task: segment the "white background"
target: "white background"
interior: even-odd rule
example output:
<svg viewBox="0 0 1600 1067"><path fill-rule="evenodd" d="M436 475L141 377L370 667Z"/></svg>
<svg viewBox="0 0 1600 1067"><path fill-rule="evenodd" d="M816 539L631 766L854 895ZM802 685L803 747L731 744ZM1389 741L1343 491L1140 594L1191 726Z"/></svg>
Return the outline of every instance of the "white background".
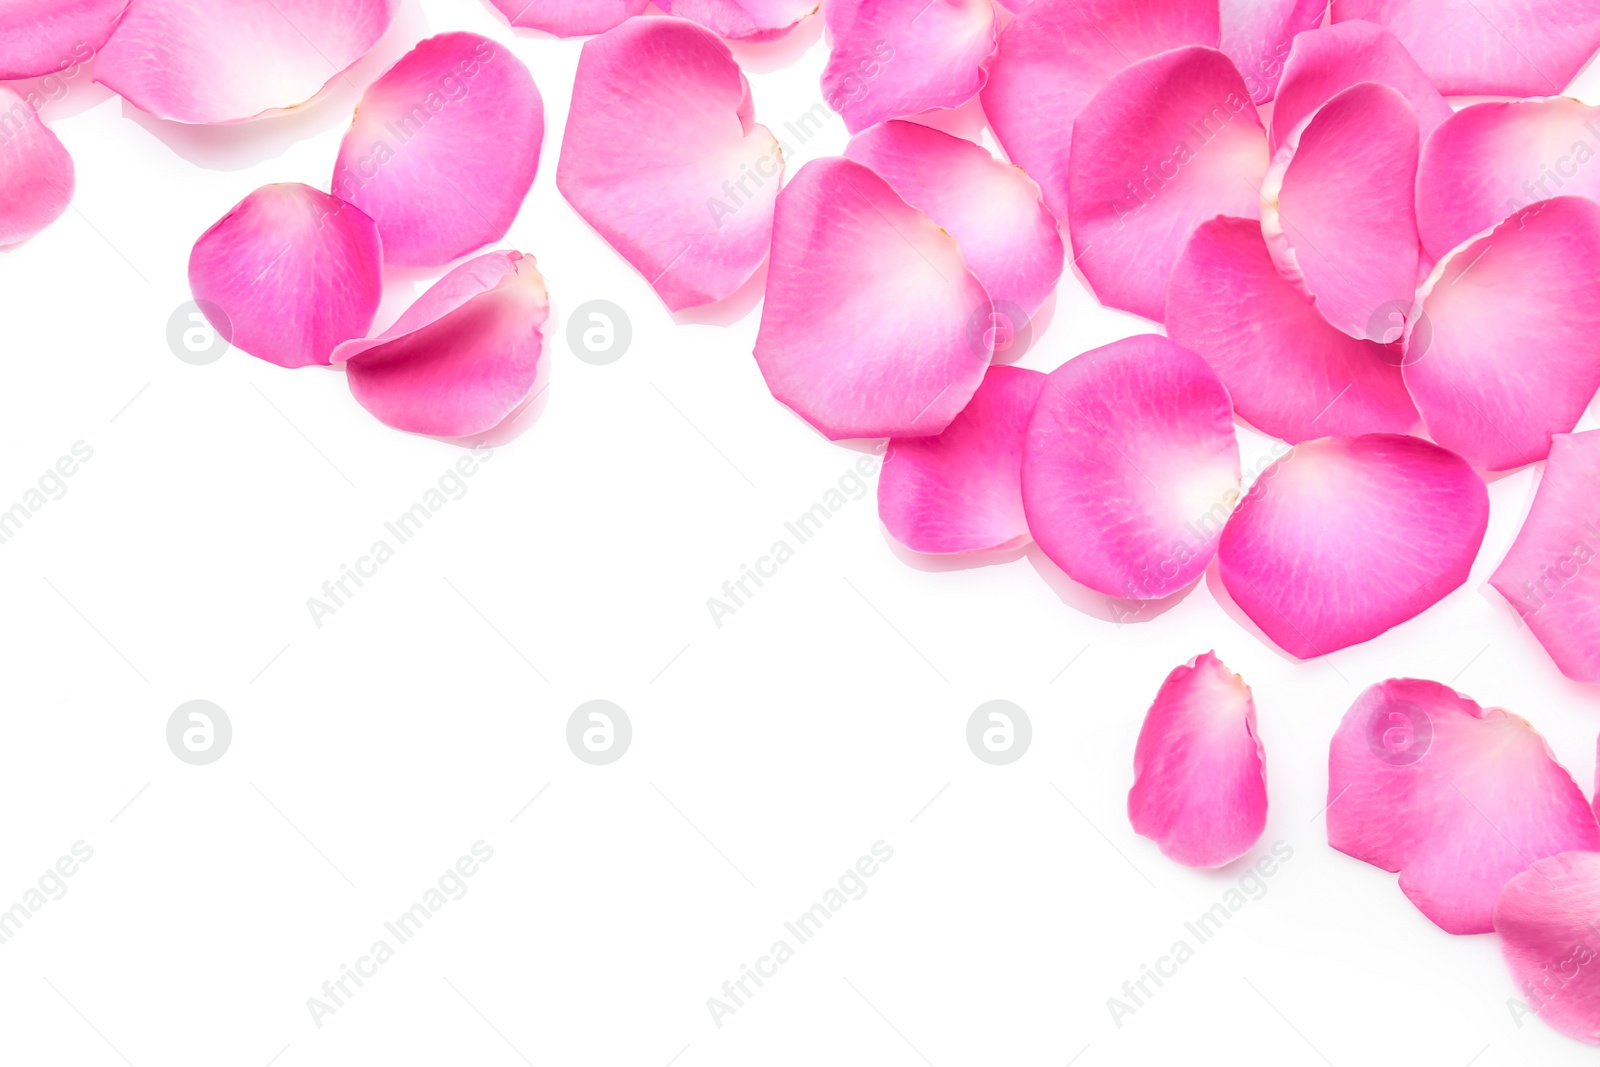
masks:
<svg viewBox="0 0 1600 1067"><path fill-rule="evenodd" d="M190 129L148 120L83 76L44 115L77 160L78 196L64 219L0 262L0 335L7 385L0 397L0 507L10 506L80 439L94 456L0 553L6 693L0 760L0 909L11 905L80 839L95 855L0 953L0 1063L116 1066L395 1063L704 1065L1274 1063L1557 1064L1591 1062L1593 1052L1506 1008L1514 992L1494 938L1444 935L1401 896L1393 876L1329 850L1322 819L1328 738L1362 687L1398 674L1436 679L1531 719L1586 790L1595 774L1596 692L1564 680L1486 581L1527 510L1535 471L1495 479L1490 529L1470 581L1433 609L1374 642L1304 665L1287 660L1220 603L1214 574L1168 611L1122 626L1033 552L962 570L910 564L886 543L871 495L852 502L720 630L705 604L851 468L861 453L827 443L768 396L750 354L759 318L759 281L715 324L675 319L558 195L553 178L579 43L515 35L475 0L412 1L376 51L301 114L233 129ZM505 245L537 256L557 313L544 412L319 630L305 603L438 481L462 449L384 428L355 404L338 372L281 369L236 352L201 368L178 361L165 342L193 240L240 198L267 181L324 186L358 91L423 35L470 29L512 46L543 91L548 128L538 180ZM1106 1006L1242 873L1183 870L1128 828L1124 805L1142 713L1171 668L1211 647L1255 689L1272 806L1259 852L1281 840L1294 854L1228 926L1119 1029ZM319 1029L306 1005L480 838L495 855L427 927ZM719 1029L705 1006L880 839L895 854L827 927ZM759 119L778 130L816 105L826 46L816 20L782 44L743 49ZM1150 324L1103 310L1070 274L1026 365L1043 369ZM1032 749L1007 768L980 763L963 736L972 709L994 697L1016 701L1032 716ZM633 747L612 766L586 766L565 745L567 716L591 698L613 699L632 717ZM232 748L206 768L180 763L164 742L172 709L195 697L217 702L233 720ZM596 297L627 309L635 341L619 363L591 367L566 347L565 314ZM836 117L788 165L842 150L847 135ZM380 318L383 326L431 279L395 278ZM978 137L982 113L969 106L943 124ZM1247 467L1271 444L1242 430Z"/></svg>

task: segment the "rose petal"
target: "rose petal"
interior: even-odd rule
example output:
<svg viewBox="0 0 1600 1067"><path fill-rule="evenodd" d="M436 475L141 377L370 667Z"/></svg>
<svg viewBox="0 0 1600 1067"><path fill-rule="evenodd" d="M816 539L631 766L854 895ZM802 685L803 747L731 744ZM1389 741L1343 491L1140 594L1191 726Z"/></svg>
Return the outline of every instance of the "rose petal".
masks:
<svg viewBox="0 0 1600 1067"><path fill-rule="evenodd" d="M531 28L562 37L598 34L613 28L629 18L643 13L650 0L489 0L513 27Z"/></svg>
<svg viewBox="0 0 1600 1067"><path fill-rule="evenodd" d="M1171 671L1145 716L1135 754L1135 783L1128 796L1129 819L1136 832L1157 842L1165 856L1192 868L1216 868L1232 862L1253 847L1265 828L1268 805L1264 767L1264 752L1256 730L1256 715L1251 689L1210 651Z"/></svg>
<svg viewBox="0 0 1600 1067"><path fill-rule="evenodd" d="M995 47L994 10L989 0L830 0L824 12L833 47L821 79L825 101L842 116L851 134L885 120L937 108L955 108L974 96L984 84L986 64Z"/></svg>
<svg viewBox="0 0 1600 1067"><path fill-rule="evenodd" d="M760 267L770 244L773 209L783 171L783 156L768 128L754 123L749 85L724 44L705 28L680 18L635 19L583 45L557 173L557 187L573 206L653 286L672 311L705 304L730 296Z"/></svg>
<svg viewBox="0 0 1600 1067"><path fill-rule="evenodd" d="M196 241L189 262L190 285L197 302L209 315L218 308L224 318L211 320L231 344L259 358L289 368L328 363L335 345L365 334L371 325L382 295L382 253L377 227L362 211L336 198L301 184L275 184L253 191Z"/></svg>
<svg viewBox="0 0 1600 1067"><path fill-rule="evenodd" d="M0 248L25 241L59 218L67 209L75 188L75 168L69 153L21 96L8 86L0 85Z"/></svg>
<svg viewBox="0 0 1600 1067"><path fill-rule="evenodd" d="M1526 721L1497 707L1486 709L1442 684L1425 680L1393 679L1367 688L1347 712L1330 745L1327 838L1333 848L1388 871L1399 871L1399 887L1423 914L1447 932L1458 934L1489 932L1496 896L1505 883L1535 860L1565 851L1600 849L1600 829L1580 789L1552 755L1544 739Z"/></svg>
<svg viewBox="0 0 1600 1067"><path fill-rule="evenodd" d="M693 20L723 37L753 42L767 41L783 37L820 8L819 0L663 0L661 7L672 14Z"/></svg>
<svg viewBox="0 0 1600 1067"><path fill-rule="evenodd" d="M1277 93L1271 125L1274 148L1320 107L1341 92L1363 81L1383 83L1403 94L1416 113L1421 139L1425 141L1434 128L1453 114L1451 108L1404 47L1386 29L1368 22L1345 22L1298 35L1294 40Z"/></svg>
<svg viewBox="0 0 1600 1067"><path fill-rule="evenodd" d="M1284 62L1296 34L1318 28L1327 6L1327 0L1221 0L1221 49L1233 59L1251 92L1253 102L1260 104L1272 99L1282 74Z"/></svg>
<svg viewBox="0 0 1600 1067"><path fill-rule="evenodd" d="M130 0L0 0L0 80L18 80L56 73L88 60L104 45Z"/></svg>
<svg viewBox="0 0 1600 1067"><path fill-rule="evenodd" d="M332 191L373 217L382 235L386 262L408 266L436 266L472 252L504 237L530 188L537 169L544 130L543 102L528 70L506 47L472 33L449 33L425 39L365 90L351 127L343 139L333 173Z"/></svg>
<svg viewBox="0 0 1600 1067"><path fill-rule="evenodd" d="M1113 597L1160 599L1183 589L1203 573L1214 555L1226 516L1239 498L1240 461L1228 394L1211 368L1198 356L1160 336L1140 334L1073 358L1051 373L1029 424L1023 463L1023 497L1029 528L1043 552L1077 582Z"/></svg>
<svg viewBox="0 0 1600 1067"><path fill-rule="evenodd" d="M1519 990L1524 1006L1562 1034L1590 1044L1600 1044L1600 967L1594 966L1600 955L1600 853L1575 851L1537 859L1527 870L1508 879L1493 908L1493 928L1500 934L1503 955Z"/></svg>

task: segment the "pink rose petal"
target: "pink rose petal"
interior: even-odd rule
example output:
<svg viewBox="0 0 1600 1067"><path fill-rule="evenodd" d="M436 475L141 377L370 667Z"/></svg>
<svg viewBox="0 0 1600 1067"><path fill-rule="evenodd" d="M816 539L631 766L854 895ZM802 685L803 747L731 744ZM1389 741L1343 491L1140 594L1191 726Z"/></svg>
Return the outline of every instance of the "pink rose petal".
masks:
<svg viewBox="0 0 1600 1067"><path fill-rule="evenodd" d="M1366 22L1344 22L1296 36L1277 93L1271 125L1274 148L1328 100L1362 81L1386 84L1404 95L1416 113L1422 141L1453 111L1401 43L1382 27Z"/></svg>
<svg viewBox="0 0 1600 1067"><path fill-rule="evenodd" d="M991 0L830 0L823 14L832 40L832 50L822 76L823 99L842 116L851 134L880 122L937 108L955 108L974 96L984 84L986 64L995 49L996 34Z"/></svg>
<svg viewBox="0 0 1600 1067"><path fill-rule="evenodd" d="M662 0L661 7L671 14L690 19L710 29L721 37L754 42L767 41L783 37L819 8L819 0Z"/></svg>
<svg viewBox="0 0 1600 1067"><path fill-rule="evenodd" d="M643 12L650 0L489 0L513 27L531 28L562 37L588 35L602 33Z"/></svg>
<svg viewBox="0 0 1600 1067"><path fill-rule="evenodd" d="M1560 1033L1590 1044L1600 1044L1600 931L1600 852L1572 851L1538 859L1526 870L1507 880L1493 908L1493 927L1501 938L1502 953L1516 983L1522 1005ZM1512 1006L1513 1018L1520 1024L1516 1007Z"/></svg>
<svg viewBox="0 0 1600 1067"><path fill-rule="evenodd" d="M20 80L56 73L90 59L105 43L130 0L0 0L0 80Z"/></svg>
<svg viewBox="0 0 1600 1067"><path fill-rule="evenodd" d="M1264 103L1272 99L1283 71L1283 66L1295 35L1318 27L1327 8L1327 0L1221 0L1221 50L1230 56L1243 76L1255 103Z"/></svg>
<svg viewBox="0 0 1600 1067"><path fill-rule="evenodd" d="M75 188L75 168L69 153L21 96L8 86L0 85L0 248L20 243L30 238L60 217L68 207Z"/></svg>

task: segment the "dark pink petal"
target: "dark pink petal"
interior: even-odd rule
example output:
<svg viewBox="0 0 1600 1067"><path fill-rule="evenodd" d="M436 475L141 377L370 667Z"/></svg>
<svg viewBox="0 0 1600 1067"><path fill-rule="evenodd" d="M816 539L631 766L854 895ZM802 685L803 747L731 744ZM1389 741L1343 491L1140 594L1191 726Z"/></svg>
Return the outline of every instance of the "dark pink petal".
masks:
<svg viewBox="0 0 1600 1067"><path fill-rule="evenodd" d="M1509 469L1542 459L1548 453L1551 435L1572 430L1600 383L1600 203L1576 197L1558 197L1519 210L1490 233L1464 244L1440 261L1418 295L1423 318L1413 331L1403 376L1433 439L1487 470Z"/></svg>
<svg viewBox="0 0 1600 1067"><path fill-rule="evenodd" d="M989 0L830 0L824 12L833 48L822 76L824 101L843 116L847 129L853 133L885 120L937 108L955 108L974 96L985 83L985 66L995 47L994 11Z"/></svg>
<svg viewBox="0 0 1600 1067"><path fill-rule="evenodd" d="M650 282L672 311L714 302L732 294L758 269L768 253L774 205L783 171L783 157L769 129L754 122L749 85L723 42L705 28L681 18L634 19L583 45L557 173L557 186L574 208Z"/></svg>
<svg viewBox="0 0 1600 1067"><path fill-rule="evenodd" d="M1157 600L1183 589L1203 573L1214 556L1223 525L1239 497L1240 462L1228 393L1210 367L1195 354L1158 335L1142 335L1121 340L1071 359L1051 373L1029 424L1023 463L1023 497L1029 528L1042 550L1075 581L1113 597Z"/></svg>
<svg viewBox="0 0 1600 1067"><path fill-rule="evenodd" d="M56 73L88 60L103 46L130 0L0 0L0 80L18 80Z"/></svg>
<svg viewBox="0 0 1600 1067"><path fill-rule="evenodd" d="M1024 439L1031 413L1045 381L1044 373L1010 366L992 366L969 403L940 435L892 439L880 474L878 500L880 518L894 539L915 552L934 554L968 553L1014 548L1030 540L1021 497L1021 469Z"/></svg>
<svg viewBox="0 0 1600 1067"><path fill-rule="evenodd" d="M757 42L771 40L785 36L803 20L818 10L820 0L662 0L661 7L672 14L693 20L725 38Z"/></svg>
<svg viewBox="0 0 1600 1067"><path fill-rule="evenodd" d="M1544 1022L1570 1038L1600 1046L1600 954L1600 854L1590 851L1574 851L1543 857L1505 883L1493 908L1493 927L1501 937L1502 952L1518 988L1520 1001Z"/></svg>
<svg viewBox="0 0 1600 1067"><path fill-rule="evenodd" d="M1042 203L1039 187L1020 169L997 160L976 144L920 125L896 120L873 127L852 138L845 155L871 168L908 202L956 238L966 262L998 306L1032 315L1055 288L1063 267L1064 250L1055 218Z"/></svg>
<svg viewBox="0 0 1600 1067"><path fill-rule="evenodd" d="M1271 123L1272 144L1276 147L1323 104L1341 92L1363 81L1380 82L1404 94L1416 113L1422 140L1453 111L1405 48L1384 28L1367 22L1347 22L1304 33L1295 38L1277 94Z"/></svg>
<svg viewBox="0 0 1600 1067"><path fill-rule="evenodd" d="M1135 781L1128 798L1129 819L1136 832L1157 842L1163 854L1184 865L1199 868L1218 868L1240 857L1256 843L1265 827L1268 806L1263 748L1257 735L1255 709L1251 689L1210 651L1171 671L1145 717L1135 752Z"/></svg>
<svg viewBox="0 0 1600 1067"><path fill-rule="evenodd" d="M1349 436L1378 432L1406 433L1415 427L1419 417L1401 378L1401 344L1381 345L1353 338L1333 328L1275 266L1263 240L1260 223L1250 219L1216 218L1198 227L1171 273L1165 315L1169 337L1205 358L1227 387L1237 414L1264 432L1292 443L1324 436Z"/></svg>
<svg viewBox="0 0 1600 1067"><path fill-rule="evenodd" d="M408 266L436 266L503 238L519 210L537 171L544 129L543 102L528 70L507 47L472 33L449 33L425 39L365 90L351 127L343 139L334 169L332 191L374 218L382 235L386 262Z"/></svg>
<svg viewBox="0 0 1600 1067"><path fill-rule="evenodd" d="M1221 49L1232 58L1243 76L1253 99L1258 104L1271 100L1276 90L1291 44L1296 34L1318 28L1327 7L1327 0L1221 0Z"/></svg>
<svg viewBox="0 0 1600 1067"><path fill-rule="evenodd" d="M153 116L185 122L214 124L239 122L303 104L317 96L326 84L366 54L388 28L399 8L399 0L134 0L95 60L94 78Z"/></svg>
<svg viewBox="0 0 1600 1067"><path fill-rule="evenodd" d="M1374 434L1350 438L1329 438L1302 443L1267 469L1252 487L1224 529L1219 549L1220 577L1235 602L1280 648L1301 659L1314 658L1370 639L1422 612L1465 581L1487 526L1488 487L1461 457L1415 437Z"/></svg>
<svg viewBox="0 0 1600 1067"><path fill-rule="evenodd" d="M629 18L643 13L650 0L489 0L512 26L534 29L563 37L603 33Z"/></svg>
<svg viewBox="0 0 1600 1067"><path fill-rule="evenodd" d="M1242 80L1229 59L1214 48L1184 47L1140 61L1113 77L1077 118L1072 132L1072 159L1069 170L1071 239L1076 263L1102 303L1160 320L1171 268L1195 226L1217 215L1257 218L1260 214L1260 187L1269 163L1266 137Z"/></svg>
<svg viewBox="0 0 1600 1067"><path fill-rule="evenodd" d="M1508 881L1536 860L1569 850L1600 850L1600 829L1581 790L1553 756L1543 737L1523 719L1500 708L1486 708L1434 681L1395 678L1367 688L1347 712L1330 745L1327 823L1329 845L1353 857L1400 875L1399 887L1424 915L1450 934L1490 932L1496 897Z"/></svg>
<svg viewBox="0 0 1600 1067"><path fill-rule="evenodd" d="M549 311L546 287L531 257L515 252L491 252L466 262L445 275L378 338L348 341L334 350L333 363L345 365L351 390L358 402L386 424L405 431L445 437L460 437L492 430L528 400L535 384L544 347L544 328Z"/></svg>
<svg viewBox="0 0 1600 1067"><path fill-rule="evenodd" d="M981 382L992 355L992 303L981 285L966 267L955 239L906 202L874 172L853 161L831 156L805 164L778 196L766 297L754 355L772 395L831 439L923 436L941 433L965 406Z"/></svg>
<svg viewBox="0 0 1600 1067"><path fill-rule="evenodd" d="M68 152L22 97L8 86L0 85L0 248L27 240L61 216L67 208L75 188L75 167Z"/></svg>

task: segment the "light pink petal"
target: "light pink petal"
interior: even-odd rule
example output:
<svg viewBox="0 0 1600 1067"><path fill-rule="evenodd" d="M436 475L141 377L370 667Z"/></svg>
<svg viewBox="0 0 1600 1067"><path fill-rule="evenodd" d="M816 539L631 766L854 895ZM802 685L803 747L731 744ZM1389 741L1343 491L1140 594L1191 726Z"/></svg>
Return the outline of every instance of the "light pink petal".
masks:
<svg viewBox="0 0 1600 1067"><path fill-rule="evenodd" d="M1251 689L1210 651L1171 671L1145 717L1135 752L1135 783L1128 796L1129 819L1136 832L1157 842L1165 856L1192 868L1216 868L1239 858L1253 846L1265 828L1268 804L1263 749L1256 730L1256 715Z"/></svg>
<svg viewBox="0 0 1600 1067"><path fill-rule="evenodd" d="M1600 384L1600 203L1576 197L1558 197L1523 208L1487 234L1462 245L1440 261L1418 295L1423 317L1413 330L1403 375L1433 439L1487 470L1511 469L1546 457L1552 434L1571 431Z"/></svg>
<svg viewBox="0 0 1600 1067"><path fill-rule="evenodd" d="M941 433L968 402L983 379L992 354L992 305L983 287L966 267L955 239L906 202L874 172L850 160L830 156L804 165L778 196L770 269L755 357L772 395L831 439L923 436Z"/></svg>
<svg viewBox="0 0 1600 1067"><path fill-rule="evenodd" d="M1465 581L1487 526L1488 487L1461 457L1415 437L1374 434L1350 438L1328 438L1302 443L1263 472L1227 524L1219 548L1220 576L1230 596L1273 642L1300 659L1314 658L1370 639L1422 612Z"/></svg>
<svg viewBox="0 0 1600 1067"><path fill-rule="evenodd" d="M75 188L75 167L68 152L22 97L8 86L0 85L0 248L27 240L61 216L67 208Z"/></svg>
<svg viewBox="0 0 1600 1067"><path fill-rule="evenodd" d="M1387 310L1398 304L1410 308L1418 274L1419 247L1414 207L1418 144L1416 114L1399 91L1366 81L1339 93L1283 142L1262 186L1261 229L1279 270L1308 294L1328 323L1351 337L1385 343L1399 339L1400 325L1391 322Z"/></svg>
<svg viewBox="0 0 1600 1067"><path fill-rule="evenodd" d="M769 129L754 122L749 86L724 43L707 29L679 17L631 20L583 45L557 173L557 187L583 218L647 279L672 311L707 304L730 296L761 266L770 244L774 206L784 168L783 155Z"/></svg>
<svg viewBox="0 0 1600 1067"><path fill-rule="evenodd" d="M1030 540L1021 497L1021 469L1024 440L1030 416L1045 381L1044 373L1010 366L992 366L969 403L940 435L891 439L879 479L878 512L890 535L916 553L953 554L1015 548Z"/></svg>
<svg viewBox="0 0 1600 1067"><path fill-rule="evenodd" d="M1511 603L1565 676L1587 683L1600 683L1600 567L1594 559L1600 548L1600 516L1595 507L1600 498L1600 429L1581 433L1555 435L1531 509L1509 552L1489 582Z"/></svg>
<svg viewBox="0 0 1600 1067"><path fill-rule="evenodd" d="M660 6L671 14L690 19L726 38L756 42L771 40L785 36L803 20L818 10L820 0L662 0Z"/></svg>
<svg viewBox="0 0 1600 1067"><path fill-rule="evenodd" d="M1327 0L1221 0L1221 49L1233 59L1251 92L1252 98L1258 104L1271 100L1277 88L1292 41L1297 34L1317 28L1327 7Z"/></svg>
<svg viewBox="0 0 1600 1067"><path fill-rule="evenodd" d="M1294 40L1277 93L1271 124L1272 143L1275 147L1328 100L1360 82L1369 81L1387 85L1404 95L1415 111L1422 141L1453 112L1449 105L1397 39L1383 28L1368 22L1344 22L1298 35Z"/></svg>
<svg viewBox="0 0 1600 1067"><path fill-rule="evenodd" d="M1177 49L1140 61L1113 77L1077 118L1073 128L1070 173L1070 229L1075 260L1102 303L1160 320L1171 268L1195 226L1217 215L1257 218L1260 214L1260 188L1269 163L1266 137L1242 80L1229 59L1216 49L1195 46Z"/></svg>
<svg viewBox="0 0 1600 1067"><path fill-rule="evenodd" d="M489 0L513 27L531 28L562 37L588 35L602 33L643 12L650 0Z"/></svg>
<svg viewBox="0 0 1600 1067"><path fill-rule="evenodd" d="M1600 948L1600 854L1590 851L1574 851L1537 859L1527 870L1507 880L1493 908L1493 927L1501 938L1502 952L1518 989L1518 999L1544 1022L1567 1036L1591 1044L1600 1044Z"/></svg>
<svg viewBox="0 0 1600 1067"><path fill-rule="evenodd" d="M1260 223L1250 219L1217 218L1198 227L1171 274L1165 314L1168 336L1207 360L1229 391L1236 413L1266 433L1292 443L1324 436L1349 436L1377 432L1406 433L1415 427L1419 417L1401 378L1401 344L1381 345L1353 338L1333 328L1275 266L1263 240Z"/></svg>
<svg viewBox="0 0 1600 1067"><path fill-rule="evenodd" d="M1327 827L1329 845L1353 857L1400 875L1399 887L1424 915L1450 934L1490 932L1495 901L1505 883L1538 859L1565 851L1600 849L1600 829L1581 790L1553 756L1543 737L1523 719L1500 708L1485 708L1436 681L1393 679L1367 688L1347 712L1330 745Z"/></svg>
<svg viewBox="0 0 1600 1067"><path fill-rule="evenodd" d="M458 266L427 291L379 338L349 341L336 348L332 362L345 365L352 393L360 404L386 424L407 432L457 438L486 431L500 424L531 396L544 350L544 328L549 311L547 290L531 256L515 252L490 252Z"/></svg>
<svg viewBox="0 0 1600 1067"><path fill-rule="evenodd" d="M299 106L318 96L326 84L366 54L388 28L399 8L399 0L134 0L95 61L95 78L155 117L191 123L232 123Z"/></svg>
<svg viewBox="0 0 1600 1067"><path fill-rule="evenodd" d="M1039 0L1028 5L1001 35L981 97L984 110L1010 160L1024 169L1042 188L1046 202L1058 218L1068 218L1068 161L1075 118L1112 76L1134 62L1177 47L1194 44L1216 46L1219 40L1218 4L1213 0Z"/></svg>
<svg viewBox="0 0 1600 1067"><path fill-rule="evenodd" d="M475 34L457 32L425 39L365 90L352 125L342 141L333 174L332 191L363 210L378 223L387 263L408 266L436 266L470 253L505 236L535 178L544 131L543 102L529 71L507 47Z"/></svg>
<svg viewBox="0 0 1600 1067"><path fill-rule="evenodd" d="M913 123L893 120L859 133L847 146L846 156L871 168L910 204L954 236L970 269L983 284L997 306L1031 316L1055 288L1063 267L1064 250L1055 219L1043 204L1038 186L1020 169L995 159L977 144Z"/></svg>
<svg viewBox="0 0 1600 1067"><path fill-rule="evenodd" d="M382 250L375 223L358 209L330 195L300 184L275 184L258 189L233 208L196 242L189 261L190 286L197 302L230 343L252 355L286 368L326 363L337 344L364 335L371 325L382 295Z"/></svg>
<svg viewBox="0 0 1600 1067"><path fill-rule="evenodd" d="M1021 488L1029 527L1042 550L1074 580L1111 597L1159 600L1183 589L1203 573L1214 556L1223 525L1239 497L1240 462L1228 393L1210 367L1193 353L1158 335L1142 335L1121 340L1071 359L1050 374L1028 427Z"/></svg>
<svg viewBox="0 0 1600 1067"><path fill-rule="evenodd" d="M88 60L103 46L130 0L0 0L0 80L25 79L59 72Z"/></svg>
<svg viewBox="0 0 1600 1067"><path fill-rule="evenodd" d="M821 79L824 101L843 116L847 129L853 133L880 122L936 108L955 108L974 96L985 83L985 68L996 42L994 10L989 0L830 0L824 12L833 47Z"/></svg>

